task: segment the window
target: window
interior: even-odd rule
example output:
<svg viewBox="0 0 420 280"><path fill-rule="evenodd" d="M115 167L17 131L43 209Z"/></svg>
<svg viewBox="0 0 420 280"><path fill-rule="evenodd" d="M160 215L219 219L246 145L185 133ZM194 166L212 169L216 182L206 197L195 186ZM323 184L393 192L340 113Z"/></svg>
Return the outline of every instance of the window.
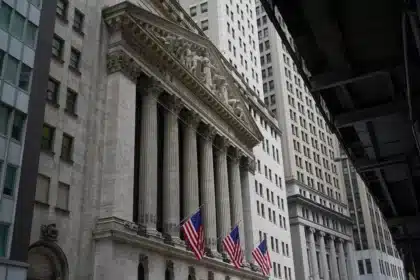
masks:
<svg viewBox="0 0 420 280"><path fill-rule="evenodd" d="M63 55L64 44L64 40L59 37L56 35L54 35L52 43L52 53L53 57L54 57L61 60Z"/></svg>
<svg viewBox="0 0 420 280"><path fill-rule="evenodd" d="M0 49L0 77L2 72L4 60L5 54L5 52Z"/></svg>
<svg viewBox="0 0 420 280"><path fill-rule="evenodd" d="M364 271L363 260L358 260L358 264L359 272L360 275L364 275L365 273Z"/></svg>
<svg viewBox="0 0 420 280"><path fill-rule="evenodd" d="M12 129L11 135L12 139L13 139L17 141L21 141L23 128L24 126L25 119L25 115L24 114L17 111L15 111Z"/></svg>
<svg viewBox="0 0 420 280"><path fill-rule="evenodd" d="M201 22L201 27L203 31L209 30L208 29L208 20L204 20L202 21Z"/></svg>
<svg viewBox="0 0 420 280"><path fill-rule="evenodd" d="M67 184L60 182L59 183L57 193L57 205L56 203L57 208L64 210L69 210L69 196L70 186Z"/></svg>
<svg viewBox="0 0 420 280"><path fill-rule="evenodd" d="M15 183L17 168L17 167L11 165L7 165L6 172L5 180L4 183L3 194L5 195L12 196L14 195Z"/></svg>
<svg viewBox="0 0 420 280"><path fill-rule="evenodd" d="M74 115L76 114L77 98L77 93L70 89L68 89L67 92L66 102L66 106L65 110L66 112Z"/></svg>
<svg viewBox="0 0 420 280"><path fill-rule="evenodd" d="M73 26L73 30L77 31L77 32L81 33L83 32L84 18L84 14L80 11L77 9L75 9L74 16Z"/></svg>
<svg viewBox="0 0 420 280"><path fill-rule="evenodd" d="M52 127L46 124L44 124L43 129L41 145L41 149L52 151L53 149L54 136L55 132L55 128Z"/></svg>
<svg viewBox="0 0 420 280"><path fill-rule="evenodd" d="M197 10L196 6L192 6L191 8L190 6L190 16L192 17L197 15Z"/></svg>
<svg viewBox="0 0 420 280"><path fill-rule="evenodd" d="M36 188L36 192L35 197L36 201L48 204L49 194L50 182L50 178L46 176L39 174L38 173Z"/></svg>
<svg viewBox="0 0 420 280"><path fill-rule="evenodd" d="M26 27L25 40L25 44L29 46L30 47L34 48L36 43L37 31L37 26L29 22L28 22Z"/></svg>
<svg viewBox="0 0 420 280"><path fill-rule="evenodd" d="M68 161L71 161L72 159L73 141L75 140L71 136L64 133L63 135L61 151L61 159Z"/></svg>
<svg viewBox="0 0 420 280"><path fill-rule="evenodd" d="M8 31L11 20L12 8L4 2L2 2L0 6L0 28L1 28Z"/></svg>
<svg viewBox="0 0 420 280"><path fill-rule="evenodd" d="M70 59L69 66L71 69L78 70L80 66L80 58L81 54L77 49L73 48L71 48Z"/></svg>
<svg viewBox="0 0 420 280"><path fill-rule="evenodd" d="M18 86L23 90L28 91L31 77L32 69L28 66L23 63L22 63L19 77Z"/></svg>
<svg viewBox="0 0 420 280"><path fill-rule="evenodd" d="M7 135L8 131L8 125L10 117L11 111L12 110L2 104L0 104L0 133L6 135Z"/></svg>
<svg viewBox="0 0 420 280"><path fill-rule="evenodd" d="M18 71L18 67L19 61L16 59L10 56L8 56L6 67L4 74L4 79L9 82L13 84L15 84Z"/></svg>
<svg viewBox="0 0 420 280"><path fill-rule="evenodd" d="M0 256L5 257L6 255L7 246L8 234L8 230L9 226L4 224L0 224Z"/></svg>
<svg viewBox="0 0 420 280"><path fill-rule="evenodd" d="M366 267L366 273L368 274L372 274L372 269L371 260L369 259L365 259Z"/></svg>
<svg viewBox="0 0 420 280"><path fill-rule="evenodd" d="M201 11L201 13L206 13L208 10L208 4L206 1L205 3L201 3L200 7Z"/></svg>
<svg viewBox="0 0 420 280"><path fill-rule="evenodd" d="M67 0L59 0L57 1L56 12L57 16L63 19L67 18L67 12L68 4Z"/></svg>
<svg viewBox="0 0 420 280"><path fill-rule="evenodd" d="M57 81L51 78L50 78L48 82L47 91L47 98L46 96L47 101L53 104L57 104L58 99L58 95L60 83Z"/></svg>
<svg viewBox="0 0 420 280"><path fill-rule="evenodd" d="M25 22L25 18L18 13L14 13L12 20L11 26L10 33L18 39L22 39L24 28Z"/></svg>

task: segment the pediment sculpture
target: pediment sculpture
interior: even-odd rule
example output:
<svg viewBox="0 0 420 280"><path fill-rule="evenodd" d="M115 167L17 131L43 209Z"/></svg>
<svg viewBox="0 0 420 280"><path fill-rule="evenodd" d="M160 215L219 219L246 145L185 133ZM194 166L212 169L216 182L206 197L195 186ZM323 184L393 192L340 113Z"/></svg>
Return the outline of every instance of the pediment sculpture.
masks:
<svg viewBox="0 0 420 280"><path fill-rule="evenodd" d="M235 97L229 84L219 67L212 62L212 58L207 48L196 44L182 37L171 34L161 35L163 34L155 34L162 42L167 50L173 54L185 67L189 71L196 77L216 96L223 102L230 107L230 108L235 115L242 120L245 120L244 112L240 100Z"/></svg>

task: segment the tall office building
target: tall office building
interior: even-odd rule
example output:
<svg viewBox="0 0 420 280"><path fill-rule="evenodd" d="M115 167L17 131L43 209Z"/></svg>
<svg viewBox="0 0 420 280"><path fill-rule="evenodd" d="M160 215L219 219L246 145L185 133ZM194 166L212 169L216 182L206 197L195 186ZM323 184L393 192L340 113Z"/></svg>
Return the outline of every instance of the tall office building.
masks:
<svg viewBox="0 0 420 280"><path fill-rule="evenodd" d="M233 67L232 72L237 81L250 88L254 93L247 98L250 111L264 137L263 141L253 149L255 156L256 170L250 190L251 212L248 218L251 218L253 236L252 243L254 247L266 237L270 252L272 264L271 276L280 279L294 279L293 255L289 224L289 217L286 196L282 158L282 134L279 129L277 121L263 103L261 71L258 50L257 31L254 0L219 0L215 1L179 0L182 5L196 23L203 29L205 33L218 48Z"/></svg>
<svg viewBox="0 0 420 280"><path fill-rule="evenodd" d="M240 224L240 235L247 263L251 261L253 235L249 221L251 201L244 191L251 188L254 156L253 150L264 138L248 109L246 97L252 93L245 80L234 77L229 62L188 15L176 0L160 0L120 1L114 0L79 1L57 0L55 21L51 65L38 174L29 255L28 279L92 279L96 280L133 279L165 280L184 279L266 279L249 264L240 269L235 269L222 247L221 242L236 224ZM180 222L198 210L202 210L206 255L199 262L187 248L180 227ZM206 11L204 3L199 6L200 11Z"/></svg>
<svg viewBox="0 0 420 280"><path fill-rule="evenodd" d="M258 42L254 0L213 0L209 1L193 0L179 0L180 3L193 19L232 65L253 91L262 98L262 85L260 73L260 63L258 59Z"/></svg>
<svg viewBox="0 0 420 280"><path fill-rule="evenodd" d="M293 253L296 279L315 280L324 279L357 279L357 275L352 240L351 222L345 199L343 182L340 169L334 159L338 149L338 142L333 134L329 130L312 97L299 74L286 48L260 3L257 1L256 10L260 57L262 68L264 102L279 121L280 128L283 133L283 146L284 164L292 240ZM282 27L290 43L293 47L293 41L283 21ZM276 16L281 20L281 13L276 10Z"/></svg>
<svg viewBox="0 0 420 280"><path fill-rule="evenodd" d="M55 9L55 1L25 0L1 0L0 5L0 201L0 280L26 280L27 264L26 264L34 196L39 155L45 99L45 91L47 84L49 64L44 63L51 58L51 40L53 32L53 17Z"/></svg>
<svg viewBox="0 0 420 280"><path fill-rule="evenodd" d="M255 155L256 165L254 180L248 192L250 193L252 225L253 227L253 243L256 244L266 238L270 252L270 256L272 263L272 268L271 275L273 279L285 279L290 280L294 279L293 253L289 223L289 216L286 193L282 152L282 133L278 127L278 122L258 97L249 98L250 110L264 137L263 142L253 150Z"/></svg>
<svg viewBox="0 0 420 280"><path fill-rule="evenodd" d="M394 244L387 224L378 206L369 192L363 181L352 165L348 158L341 158L345 184L350 214L353 221L353 236L356 253L355 252L358 267L358 271L361 280L399 279L402 280L406 279L404 271L404 264Z"/></svg>

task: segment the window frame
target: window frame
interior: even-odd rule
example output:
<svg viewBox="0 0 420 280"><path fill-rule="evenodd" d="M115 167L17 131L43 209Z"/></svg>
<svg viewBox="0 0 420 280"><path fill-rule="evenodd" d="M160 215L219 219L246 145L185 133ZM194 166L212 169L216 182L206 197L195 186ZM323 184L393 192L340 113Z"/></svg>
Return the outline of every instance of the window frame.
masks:
<svg viewBox="0 0 420 280"><path fill-rule="evenodd" d="M69 69L73 70L74 71L79 72L80 70L81 53L77 48L73 47L71 47L69 62ZM73 60L74 55L77 57L76 61ZM75 62L75 65L72 63Z"/></svg>
<svg viewBox="0 0 420 280"><path fill-rule="evenodd" d="M85 14L80 11L79 9L75 8L74 11L74 16L73 20L72 29L76 32L83 35L85 33L83 33L85 18ZM79 20L76 20L77 19Z"/></svg>
<svg viewBox="0 0 420 280"><path fill-rule="evenodd" d="M51 152L53 153L54 147L55 138L56 128L46 123L44 123L43 126L43 128L41 140L41 150ZM51 136L49 139L45 139L44 136L44 130L45 128L49 129ZM45 141L48 141L48 147L44 146Z"/></svg>
<svg viewBox="0 0 420 280"><path fill-rule="evenodd" d="M74 146L74 137L69 134L65 133L63 133L61 146L60 159L68 162L72 162ZM65 146L65 139L69 140L69 144L67 148Z"/></svg>

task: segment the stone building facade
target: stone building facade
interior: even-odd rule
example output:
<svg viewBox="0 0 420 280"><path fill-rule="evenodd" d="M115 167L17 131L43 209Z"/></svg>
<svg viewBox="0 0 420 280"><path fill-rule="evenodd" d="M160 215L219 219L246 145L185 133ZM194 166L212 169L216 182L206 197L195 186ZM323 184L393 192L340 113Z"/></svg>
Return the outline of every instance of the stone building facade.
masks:
<svg viewBox="0 0 420 280"><path fill-rule="evenodd" d="M251 251L253 247L252 229L243 213L250 210L249 196L243 194L248 190L254 168L253 147L262 140L262 135L249 112L245 101L246 91L233 78L221 54L175 1L170 0L156 1L98 1L90 1L90 7L76 1L58 1L49 92L56 94L56 98L50 98L46 108L42 152L40 160L30 247L28 279L149 279L265 279L252 263ZM179 223L198 209L202 209L205 229L206 257L198 262L184 243ZM246 265L241 269L235 269L221 247L221 241L236 224L240 224L240 238L246 253Z"/></svg>

